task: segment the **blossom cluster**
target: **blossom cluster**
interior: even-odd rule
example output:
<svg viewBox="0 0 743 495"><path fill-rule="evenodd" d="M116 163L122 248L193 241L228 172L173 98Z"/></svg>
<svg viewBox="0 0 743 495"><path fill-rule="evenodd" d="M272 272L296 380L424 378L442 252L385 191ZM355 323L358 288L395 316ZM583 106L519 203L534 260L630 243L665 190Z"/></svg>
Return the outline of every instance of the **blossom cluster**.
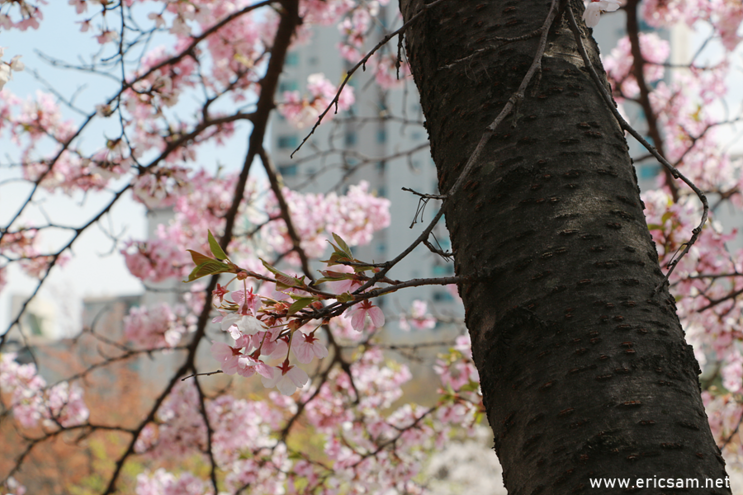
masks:
<svg viewBox="0 0 743 495"><path fill-rule="evenodd" d="M89 412L82 398L83 394L82 389L76 385L62 382L52 386L48 386L46 381L37 372L35 364L21 364L16 361L16 355L12 353L0 354L0 391L10 396L10 407L16 420L25 428L30 428L41 426L50 429L73 426L84 423L89 416Z"/></svg>
<svg viewBox="0 0 743 495"><path fill-rule="evenodd" d="M213 357L219 362L224 373L249 377L257 373L266 388L277 388L283 395L290 395L307 384L309 378L306 372L296 364L290 364L290 358L301 364L309 364L315 359L322 359L328 356L328 350L319 335L319 322L307 322L307 326L299 326L298 320L290 318L291 299L277 301L254 294L252 289L228 292L220 286L214 295L221 299L227 295L220 307L224 313L213 320L219 323L223 331L228 332L234 343L230 345L220 342L214 342L211 349ZM353 328L360 331L365 328L367 315L375 328L384 325L384 317L380 309L368 301L364 301L347 314ZM323 304L317 300L309 307L322 310ZM224 311L235 308L235 312Z"/></svg>
<svg viewBox="0 0 743 495"><path fill-rule="evenodd" d="M234 493L247 486L256 493L424 493L419 477L430 451L441 447L455 428L473 429L483 417L478 374L466 334L434 362L440 390L435 405L398 404L412 376L406 365L389 361L373 337L388 319L369 292L391 283L388 279L362 290L378 268L355 258L350 247L368 242L374 233L390 224L389 201L371 194L368 183L351 186L346 194L306 194L281 189L303 252L312 260L325 256L330 239L333 252L322 268L322 279L312 284L296 273L299 259L275 193L263 194L267 186L251 175L236 215L237 231L223 252L206 230L223 233L239 175L205 170L205 152L230 140L243 121L250 122L256 95L260 94L281 14L275 9L252 9L249 0L222 2L207 0L140 2L124 0L121 11L147 3L148 13L136 18L145 36L130 45L146 47L135 65L117 58L120 40L125 47L137 33L117 32L109 21L116 14L105 1L67 0L80 18L80 30L95 38L102 51L130 68L115 96L84 109L86 123L121 126L119 135L80 143L86 129L67 117L56 96L44 92L24 101L5 88L0 99L0 133L18 148L19 175L51 194L79 195L125 186L147 209L172 208L175 217L149 240L131 239L119 245L129 271L145 283L223 274L217 289L206 297L188 293L185 306L160 305L133 308L124 321L124 335L136 352L169 351L191 337L196 315L206 303L214 310L213 365L229 376L251 377L270 391L249 401L226 392L203 394L191 377L170 392L136 439L135 452L152 461L212 454L226 492ZM731 236L710 222L670 280L687 333L701 362L719 368L721 388L710 388L704 397L714 435L728 452L743 457L737 426L743 413L739 398L743 388L743 306L736 295L743 291L743 254L727 252ZM715 109L723 101L732 58L669 76L664 68L670 55L669 43L652 33L640 33L645 82L653 88L650 98L660 124L666 156L701 187L743 206L741 165L721 151ZM19 364L11 354L0 359L0 385L20 426L55 429L83 424L88 416L79 386L70 383L48 386L32 364ZM336 25L342 36L339 56L355 64L376 39L379 14L389 0L303 0L300 5L301 24L291 41L291 49L312 39L312 27ZM739 45L743 6L731 0L644 0L640 7L651 26L708 22L729 52ZM665 268L684 245L699 218L699 205L684 193L676 203L669 189L644 194L651 234ZM297 127L310 126L335 98L338 87L322 74L311 74L304 89L279 95L276 110ZM14 226L1 232L0 251L4 261L17 262L30 274L42 278L52 259L39 250L39 229ZM192 473L151 469L137 476L136 490L139 495L211 493L208 483ZM634 100L639 92L629 38L624 38L604 61L618 102ZM391 49L382 48L366 63L380 88L394 88L410 71ZM36 28L42 12L26 0L0 0L0 28ZM438 324L425 301L416 301L398 320L401 330L428 330ZM620 0L590 0L583 17L588 27L596 27L603 13L617 11ZM18 57L0 62L0 89L22 65ZM338 110L350 110L356 97L349 85L339 95ZM299 451L290 431L298 431L315 452ZM282 271L262 259L282 258ZM6 489L20 495L23 489L9 480ZM6 264L0 266L0 291L5 284ZM193 108L194 95L203 93L201 108ZM168 44L149 47L149 37Z"/></svg>
<svg viewBox="0 0 743 495"><path fill-rule="evenodd" d="M283 94L284 102L278 106L279 112L291 123L299 129L309 126L316 122L320 114L332 106L337 90L335 86L320 73L310 75L307 80L307 89L310 95L309 97L302 97L298 91L288 91ZM337 110L342 111L348 110L355 101L352 87L346 85L340 93L337 102ZM330 120L336 112L327 112L323 121Z"/></svg>
<svg viewBox="0 0 743 495"><path fill-rule="evenodd" d="M284 188L283 193L292 213L292 221L302 241L302 247L309 257L316 258L322 256L327 247L327 240L331 232L340 236L351 246L370 242L374 233L388 226L390 222L389 200L375 196L369 192L369 184L364 180L357 185L349 186L347 194L340 196L334 193L327 194L311 193L303 194ZM281 222L271 222L261 231L271 248L278 252L285 252L291 250L292 242L285 224ZM275 215L279 212L275 196L271 195L267 201L266 209L270 215Z"/></svg>
<svg viewBox="0 0 743 495"><path fill-rule="evenodd" d="M420 300L414 300L412 304L411 310L409 315L404 313L400 315L399 326L402 331L410 331L411 327L420 330L433 329L436 325L436 319L431 314L427 313L427 302Z"/></svg>
<svg viewBox="0 0 743 495"><path fill-rule="evenodd" d="M149 308L143 307L134 307L124 319L124 334L126 338L134 343L139 347L150 349L168 347L175 347L187 333L195 329L196 316L188 311L185 306L179 305L173 308L165 302Z"/></svg>
<svg viewBox="0 0 743 495"><path fill-rule="evenodd" d="M6 30L17 29L24 31L29 28L36 29L39 27L39 21L43 20L43 12L38 5L46 3L42 0L38 0L34 2L23 0L0 0L0 27ZM8 9L4 8L9 5Z"/></svg>
<svg viewBox="0 0 743 495"><path fill-rule="evenodd" d="M27 228L25 229L20 229L15 232L7 233L0 240L0 251L6 259L18 261L19 265L28 276L36 278L42 278L47 272L50 265L53 260L58 265L63 266L69 258L69 254L63 253L57 256L55 261L55 256L50 254L43 254L39 247L42 237L37 229L33 228ZM5 266L0 266L0 290L1 292L5 284L4 277Z"/></svg>
<svg viewBox="0 0 743 495"><path fill-rule="evenodd" d="M725 244L737 236L735 231L725 235L717 222L710 221L703 229L697 241L687 255L680 260L670 279L672 293L676 296L678 313L686 333L687 340L693 345L697 359L704 369L717 368L725 390L714 394L706 392L708 411L713 432L723 442L734 431L727 426L743 413L743 408L732 396L743 391L743 308L743 303L730 295L743 292L743 249L731 254ZM669 193L659 190L644 193L642 197L645 204L648 223L662 266L666 266L677 257L699 220L699 210L692 197L675 204ZM743 448L738 441L728 444L728 453L743 454ZM737 455L730 460L737 462Z"/></svg>
<svg viewBox="0 0 743 495"><path fill-rule="evenodd" d="M271 393L269 400L244 400L226 394L204 402L212 433L212 453L219 468L226 473L225 489L233 491L249 483L253 489L263 492L282 490L294 494L312 491L328 495L343 490L348 493L391 492L424 493L424 488L414 480L424 467L428 450L442 445L455 427L475 428L482 413L479 395L472 391L472 381L477 379L476 375L465 373L468 383L452 388L450 378L442 378L443 384L451 392L438 405L426 408L409 404L395 407L390 414L384 414L402 395L402 386L413 377L406 366L385 361L380 349L372 348L354 357L347 371L335 368L329 372L328 380L318 385L310 385L299 394L290 397ZM137 441L136 451L153 459L185 457L204 450L208 433L200 411L198 390L187 382L179 385L163 404L155 421L147 426ZM303 404L303 413L313 441L322 446L322 462L309 458L276 439L274 433L286 427L288 415L296 414L298 404ZM177 476L163 469L138 476L137 494L191 492L206 489L203 481L186 473ZM469 339L463 336L445 358L449 364L441 364L440 373L449 377L458 372L450 368L463 358L470 364Z"/></svg>
<svg viewBox="0 0 743 495"><path fill-rule="evenodd" d="M725 0L644 0L641 5L643 17L650 26L657 27L667 27L683 22L691 27L699 20L709 22L720 35L724 47L730 51L734 50L742 38L739 34L739 28L743 19L743 4L735 1Z"/></svg>

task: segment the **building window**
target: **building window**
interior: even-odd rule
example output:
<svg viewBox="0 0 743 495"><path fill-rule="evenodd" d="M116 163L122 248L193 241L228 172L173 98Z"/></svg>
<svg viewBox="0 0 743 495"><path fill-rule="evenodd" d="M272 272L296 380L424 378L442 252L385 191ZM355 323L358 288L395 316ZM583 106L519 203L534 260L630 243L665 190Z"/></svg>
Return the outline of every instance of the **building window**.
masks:
<svg viewBox="0 0 743 495"><path fill-rule="evenodd" d="M345 134L345 145L348 146L352 146L356 145L357 140L357 136L355 132L351 131L350 131Z"/></svg>
<svg viewBox="0 0 743 495"><path fill-rule="evenodd" d="M656 165L646 165L639 167L639 176L640 180L646 180L655 178L659 174L660 170L660 166Z"/></svg>
<svg viewBox="0 0 743 495"><path fill-rule="evenodd" d="M291 91L295 91L298 89L298 85L296 81L294 80L284 80L280 82L279 87L279 92L284 93L282 92Z"/></svg>
<svg viewBox="0 0 743 495"><path fill-rule="evenodd" d="M297 165L293 164L291 165L283 165L278 167L279 172L282 176L287 177L292 177L297 175Z"/></svg>
<svg viewBox="0 0 743 495"><path fill-rule="evenodd" d="M295 135L283 135L278 137L277 144L279 149L294 149L299 143L298 137Z"/></svg>
<svg viewBox="0 0 743 495"><path fill-rule="evenodd" d="M432 272L433 276L438 277L443 277L451 275L454 273L454 268L452 263L447 263L442 265L434 265L432 268Z"/></svg>
<svg viewBox="0 0 743 495"><path fill-rule="evenodd" d="M379 187L377 192L379 197L386 198L387 196L386 189L383 185L382 187Z"/></svg>
<svg viewBox="0 0 743 495"><path fill-rule="evenodd" d="M285 61L285 65L291 67L295 67L299 65L299 54L296 52L291 52L286 55Z"/></svg>
<svg viewBox="0 0 743 495"><path fill-rule="evenodd" d="M377 138L376 136L377 143L385 143L387 139L386 129L379 129L377 132Z"/></svg>
<svg viewBox="0 0 743 495"><path fill-rule="evenodd" d="M435 291L433 294L433 300L436 302L448 302L453 301L453 297L452 296L449 292L445 291Z"/></svg>
<svg viewBox="0 0 743 495"><path fill-rule="evenodd" d="M313 56L308 59L309 65L310 65L314 66L318 64L319 60L317 56Z"/></svg>
<svg viewBox="0 0 743 495"><path fill-rule="evenodd" d="M384 173L386 168L386 162L384 161L380 161L375 164L375 166L376 170L380 173Z"/></svg>

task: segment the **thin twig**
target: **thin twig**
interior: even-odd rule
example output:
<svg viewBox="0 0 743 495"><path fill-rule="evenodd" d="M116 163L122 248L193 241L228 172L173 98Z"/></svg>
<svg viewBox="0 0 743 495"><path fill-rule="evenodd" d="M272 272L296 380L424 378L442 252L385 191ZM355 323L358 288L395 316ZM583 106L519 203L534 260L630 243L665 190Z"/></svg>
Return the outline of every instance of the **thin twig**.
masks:
<svg viewBox="0 0 743 495"><path fill-rule="evenodd" d="M474 167L480 155L497 128L510 113L515 106L524 98L525 91L534 74L541 66L541 60L546 47L549 30L556 16L558 9L558 0L552 0L549 12L542 26L542 33L539 44L531 65L524 77L516 93L510 97L502 110L492 123L487 127L475 149L470 156L463 170L451 188L446 192L447 200L428 226L414 242L394 259L385 263L383 268L373 277L358 289L354 291L354 295L360 294L383 278L390 269L407 256L420 244L427 239L433 229L438 223L451 199L461 186L469 173Z"/></svg>
<svg viewBox="0 0 743 495"><path fill-rule="evenodd" d="M360 67L364 67L369 58L393 38L402 33L425 12L448 0L435 0L435 1L424 5L419 12L415 14L397 30L387 35L374 47L354 66L347 72L345 78L341 83L333 99L323 112L319 115L317 120L310 132L304 138L297 148L292 152L291 157L299 151L307 140L311 137L331 108L335 107L335 111L337 114L339 98L344 88L353 75Z"/></svg>
<svg viewBox="0 0 743 495"><path fill-rule="evenodd" d="M580 31L571 8L567 7L567 11L569 23L575 37L578 49L599 93L623 130L627 131L651 153L676 179L680 179L690 187L699 198L703 206L702 218L698 226L692 230L692 236L679 256L667 264L669 269L663 280L654 290L655 295L669 280L670 276L679 262L689 251L697 239L708 217L709 207L706 196L698 187L674 167L641 135L628 123L624 119L615 107L611 96L603 85L601 80L587 54L583 44Z"/></svg>

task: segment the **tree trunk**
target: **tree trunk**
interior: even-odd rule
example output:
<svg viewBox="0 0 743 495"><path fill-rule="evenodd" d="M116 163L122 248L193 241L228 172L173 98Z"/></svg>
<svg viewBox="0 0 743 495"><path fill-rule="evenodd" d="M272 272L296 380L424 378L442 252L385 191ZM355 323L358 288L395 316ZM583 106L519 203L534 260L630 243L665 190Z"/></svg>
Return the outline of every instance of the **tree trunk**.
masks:
<svg viewBox="0 0 743 495"><path fill-rule="evenodd" d="M666 478L696 478L703 488L707 478L722 479L722 486L695 493L731 493L725 486L724 462L710 432L698 385L699 367L681 329L673 299L666 289L653 293L663 277L645 219L636 178L622 131L594 88L565 20L550 33L541 73L529 87L515 119L512 114L496 130L463 187L445 203L446 221L454 248L456 274L478 279L460 286L487 413L509 493L516 495L592 492L589 478L643 478L644 493L676 493ZM538 29L547 17L549 0L452 0L433 7L407 29L407 53L420 94L442 193L450 189L485 130L519 86L533 58L540 37L509 43L498 42L494 37L517 37ZM429 0L399 0L407 21ZM585 33L584 43L595 65L602 71L595 42ZM575 12L582 12L582 1L570 0ZM619 493L627 490L601 488L597 493Z"/></svg>

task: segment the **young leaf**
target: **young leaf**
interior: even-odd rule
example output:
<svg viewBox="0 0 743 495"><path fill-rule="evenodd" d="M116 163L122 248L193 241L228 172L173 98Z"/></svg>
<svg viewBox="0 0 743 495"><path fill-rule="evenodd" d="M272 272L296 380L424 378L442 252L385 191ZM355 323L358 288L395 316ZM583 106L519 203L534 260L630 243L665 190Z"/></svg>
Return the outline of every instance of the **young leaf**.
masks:
<svg viewBox="0 0 743 495"><path fill-rule="evenodd" d="M352 257L352 253L349 247L341 237L334 233L332 233L332 235L334 239L340 248L342 252L348 256L348 257Z"/></svg>
<svg viewBox="0 0 743 495"><path fill-rule="evenodd" d="M216 260L210 259L198 265L189 275L188 279L183 282L190 282L199 278L210 275L230 272L230 268L228 265Z"/></svg>
<svg viewBox="0 0 743 495"><path fill-rule="evenodd" d="M315 298L307 297L303 297L298 299L293 303L292 303L288 310L288 315L291 315L297 312L311 304L315 301Z"/></svg>
<svg viewBox="0 0 743 495"><path fill-rule="evenodd" d="M355 298L349 292L345 292L345 293L335 296L336 300L342 303L349 302L353 300Z"/></svg>
<svg viewBox="0 0 743 495"><path fill-rule="evenodd" d="M213 259L201 253L188 249L189 252L195 265L197 265L197 266L201 264L209 261L213 261Z"/></svg>
<svg viewBox="0 0 743 495"><path fill-rule="evenodd" d="M338 272L330 270L321 270L321 273L325 276L327 280L339 280L354 279L354 274L343 272Z"/></svg>
<svg viewBox="0 0 743 495"><path fill-rule="evenodd" d="M277 289L281 290L282 288L295 287L300 288L304 286L304 281L297 278L292 277L282 272L266 262L265 260L261 259L264 267L274 274L277 281Z"/></svg>
<svg viewBox="0 0 743 495"><path fill-rule="evenodd" d="M333 252L328 260L319 260L322 262L327 264L327 266L334 266L339 264L343 261L352 261L352 259L346 256L334 245L330 243L337 251Z"/></svg>
<svg viewBox="0 0 743 495"><path fill-rule="evenodd" d="M210 230L208 230L208 242L212 253L216 259L220 260L224 260L228 258L226 254L222 249L214 237Z"/></svg>

